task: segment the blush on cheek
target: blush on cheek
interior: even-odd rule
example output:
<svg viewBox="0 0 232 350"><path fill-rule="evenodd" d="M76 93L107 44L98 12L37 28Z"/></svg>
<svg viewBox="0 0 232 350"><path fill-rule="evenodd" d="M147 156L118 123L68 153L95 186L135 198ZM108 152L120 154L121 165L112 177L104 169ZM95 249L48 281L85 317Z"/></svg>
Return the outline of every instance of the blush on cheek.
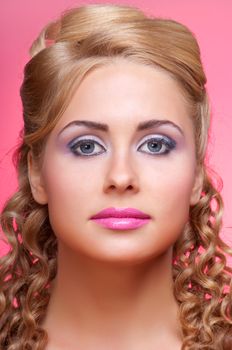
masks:
<svg viewBox="0 0 232 350"><path fill-rule="evenodd" d="M184 171L181 171L170 173L163 177L162 182L159 182L163 185L156 189L158 190L153 192L157 194L156 200L157 199L159 204L160 210L160 215L164 214L167 220L175 220L175 218L179 218L180 221L182 217L184 221L188 220L188 216L190 204L190 199L192 191L194 179L193 178L193 173L182 170Z"/></svg>

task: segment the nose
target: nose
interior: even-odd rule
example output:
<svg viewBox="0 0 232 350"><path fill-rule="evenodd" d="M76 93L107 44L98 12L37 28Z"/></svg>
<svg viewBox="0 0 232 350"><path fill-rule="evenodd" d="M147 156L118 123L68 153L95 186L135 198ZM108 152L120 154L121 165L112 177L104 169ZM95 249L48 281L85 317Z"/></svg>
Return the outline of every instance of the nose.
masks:
<svg viewBox="0 0 232 350"><path fill-rule="evenodd" d="M104 188L104 192L108 193L113 191L115 192L122 193L127 190L134 193L138 192L139 188L138 177L136 172L132 165L132 162L128 155L124 154L120 154L122 155L115 156L111 161L108 168L107 173L105 177Z"/></svg>

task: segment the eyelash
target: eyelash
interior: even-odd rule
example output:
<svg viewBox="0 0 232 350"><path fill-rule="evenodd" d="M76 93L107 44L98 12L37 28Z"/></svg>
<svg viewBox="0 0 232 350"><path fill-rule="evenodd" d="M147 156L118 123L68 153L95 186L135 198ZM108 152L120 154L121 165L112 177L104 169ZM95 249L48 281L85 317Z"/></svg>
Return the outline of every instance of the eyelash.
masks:
<svg viewBox="0 0 232 350"><path fill-rule="evenodd" d="M143 153L147 153L153 155L159 155L157 156L165 155L171 152L176 146L176 142L172 139L168 137L164 136L161 136L157 137L157 136L148 139L140 145L140 147L144 145L145 143L154 142L162 145L161 150L163 145L166 147L165 151L164 151L160 153L156 153L142 152ZM86 155L78 153L76 150L80 145L88 143L93 144L97 144L102 147L103 147L99 142L94 139L89 138L87 139L82 139L78 141L76 139L70 142L68 145L69 148L74 155L80 157L89 157L98 155L102 153L103 152L101 152L94 154Z"/></svg>

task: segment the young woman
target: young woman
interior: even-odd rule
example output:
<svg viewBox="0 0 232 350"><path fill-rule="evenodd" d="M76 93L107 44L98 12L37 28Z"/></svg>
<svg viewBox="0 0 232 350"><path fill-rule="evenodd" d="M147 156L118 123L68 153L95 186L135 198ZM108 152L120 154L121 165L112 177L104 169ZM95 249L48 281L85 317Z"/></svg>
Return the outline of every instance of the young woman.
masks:
<svg viewBox="0 0 232 350"><path fill-rule="evenodd" d="M97 4L74 8L63 13L60 18L45 27L30 49L32 59L25 65L24 78L20 91L23 105L24 127L15 157L19 184L18 190L6 203L1 214L1 225L11 247L9 253L1 259L0 280L0 341L1 349L140 350L232 349L231 270L225 259L232 251L220 238L223 202L205 163L205 157L210 119L209 106L205 87L206 79L202 66L198 44L194 36L185 26L172 20L148 17L141 10L126 6Z"/></svg>

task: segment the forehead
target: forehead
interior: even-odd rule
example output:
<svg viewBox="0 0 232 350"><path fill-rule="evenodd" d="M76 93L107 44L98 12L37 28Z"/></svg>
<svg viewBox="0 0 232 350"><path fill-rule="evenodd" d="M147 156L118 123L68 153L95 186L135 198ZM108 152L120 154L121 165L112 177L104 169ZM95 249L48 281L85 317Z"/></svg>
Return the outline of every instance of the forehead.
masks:
<svg viewBox="0 0 232 350"><path fill-rule="evenodd" d="M70 103L57 125L56 129L62 128L64 125L73 120L83 119L101 122L109 124L109 130L117 126L135 125L146 119L168 119L181 125L190 124L189 111L187 102L177 82L166 72L160 69L133 62L123 60L110 63L104 66L94 69L87 74L75 92Z"/></svg>

